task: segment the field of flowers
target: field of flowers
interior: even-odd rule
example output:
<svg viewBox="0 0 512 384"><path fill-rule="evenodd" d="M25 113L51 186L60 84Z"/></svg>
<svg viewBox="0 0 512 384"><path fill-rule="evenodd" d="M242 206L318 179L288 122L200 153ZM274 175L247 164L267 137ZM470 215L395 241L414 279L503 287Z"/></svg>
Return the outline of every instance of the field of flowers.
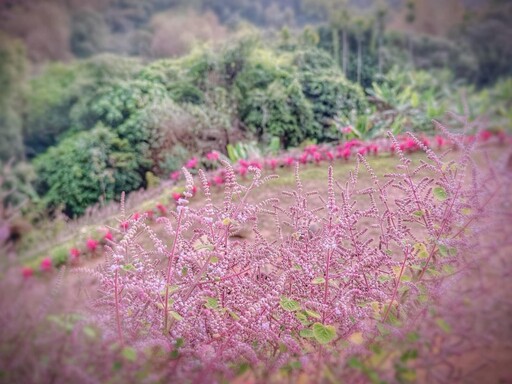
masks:
<svg viewBox="0 0 512 384"><path fill-rule="evenodd" d="M506 367L510 349L510 259L510 155L507 150L511 137L482 130L475 135L453 134L440 125L441 134L434 137L406 135L368 142L350 139L333 145L312 145L269 158L241 159L232 165L218 151L186 161L181 173L172 173L164 194L129 209L122 204L116 215L87 232L81 232L2 279L2 301L13 299L9 292L17 291L17 302L1 315L2 359L0 375L5 382L296 382L473 382L510 380Z"/></svg>

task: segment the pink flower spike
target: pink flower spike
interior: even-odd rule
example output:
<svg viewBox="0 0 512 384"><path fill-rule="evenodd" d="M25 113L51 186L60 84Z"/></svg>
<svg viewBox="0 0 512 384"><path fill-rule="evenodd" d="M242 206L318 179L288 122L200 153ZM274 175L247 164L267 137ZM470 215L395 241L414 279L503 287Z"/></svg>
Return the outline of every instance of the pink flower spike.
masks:
<svg viewBox="0 0 512 384"><path fill-rule="evenodd" d="M50 271L52 268L52 261L50 257L45 257L47 258L42 259L40 265L41 272L42 271Z"/></svg>
<svg viewBox="0 0 512 384"><path fill-rule="evenodd" d="M22 275L24 279L27 279L31 277L34 273L33 269L30 267L24 266L22 269Z"/></svg>

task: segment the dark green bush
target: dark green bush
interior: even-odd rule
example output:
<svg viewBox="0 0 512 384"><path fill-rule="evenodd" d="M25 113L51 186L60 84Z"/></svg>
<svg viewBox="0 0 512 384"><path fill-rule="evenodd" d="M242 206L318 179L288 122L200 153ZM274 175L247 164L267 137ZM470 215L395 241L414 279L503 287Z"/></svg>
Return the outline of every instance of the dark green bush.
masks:
<svg viewBox="0 0 512 384"><path fill-rule="evenodd" d="M106 201L119 197L122 191L130 191L141 187L143 183L143 175L139 171L140 167L138 159L128 141L121 139L108 129L101 125L88 132L80 132L60 142L58 146L52 147L34 160L37 176L36 188L44 195L43 199L46 205L52 209L63 208L64 212L70 216L74 216L82 214L88 206L96 203L102 199Z"/></svg>

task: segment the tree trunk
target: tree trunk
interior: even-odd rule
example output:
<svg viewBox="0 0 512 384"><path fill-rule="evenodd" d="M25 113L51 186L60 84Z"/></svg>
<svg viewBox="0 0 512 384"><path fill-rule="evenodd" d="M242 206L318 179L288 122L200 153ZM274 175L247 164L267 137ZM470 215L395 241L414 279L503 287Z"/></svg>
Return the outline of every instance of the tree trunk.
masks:
<svg viewBox="0 0 512 384"><path fill-rule="evenodd" d="M348 65L348 60L349 48L348 43L347 32L346 28L343 28L342 35L343 42L342 49L342 66L345 77L347 77Z"/></svg>
<svg viewBox="0 0 512 384"><path fill-rule="evenodd" d="M331 34L332 32L332 34L333 56L336 63L337 64L339 65L339 35L338 30L336 27L332 27Z"/></svg>

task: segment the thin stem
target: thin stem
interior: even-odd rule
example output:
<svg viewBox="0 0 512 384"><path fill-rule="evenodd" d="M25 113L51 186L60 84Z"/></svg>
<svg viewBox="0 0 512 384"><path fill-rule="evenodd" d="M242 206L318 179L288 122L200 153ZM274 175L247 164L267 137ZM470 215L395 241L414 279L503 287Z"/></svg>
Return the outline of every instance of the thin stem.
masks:
<svg viewBox="0 0 512 384"><path fill-rule="evenodd" d="M183 215L183 209L181 209L178 218L175 236L171 252L168 259L168 265L166 277L165 297L164 308L164 333L168 332L167 331L168 321L169 312L168 314L168 304L171 275L172 264L174 257L175 252L182 219Z"/></svg>
<svg viewBox="0 0 512 384"><path fill-rule="evenodd" d="M118 284L118 270L116 267L115 274L114 285L115 291L115 298L116 320L117 328L119 339L122 345L124 345L124 340L121 325L120 307L119 303Z"/></svg>

